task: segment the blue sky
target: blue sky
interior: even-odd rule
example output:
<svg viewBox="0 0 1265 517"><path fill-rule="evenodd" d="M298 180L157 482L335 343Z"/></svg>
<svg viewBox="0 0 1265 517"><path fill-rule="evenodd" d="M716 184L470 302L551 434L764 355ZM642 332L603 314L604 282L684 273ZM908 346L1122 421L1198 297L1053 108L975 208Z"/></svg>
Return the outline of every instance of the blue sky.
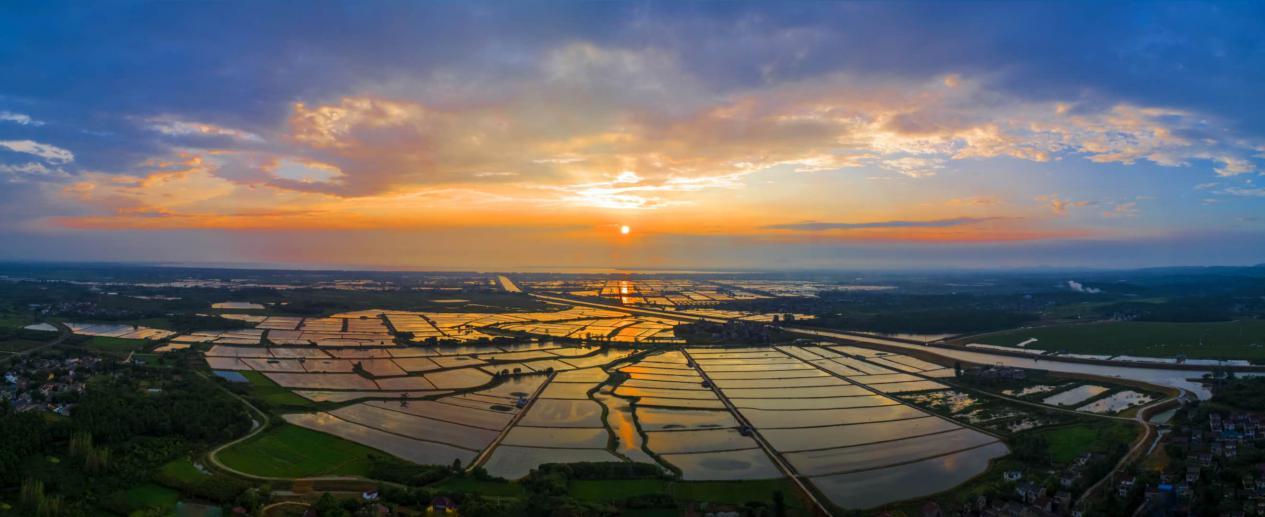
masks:
<svg viewBox="0 0 1265 517"><path fill-rule="evenodd" d="M1265 164L1265 6L1259 3L923 2L595 2L267 3L21 2L0 6L0 237L19 244L0 250L0 259L139 260L493 268L540 266L756 267L902 267L1129 266L1261 263Z"/></svg>

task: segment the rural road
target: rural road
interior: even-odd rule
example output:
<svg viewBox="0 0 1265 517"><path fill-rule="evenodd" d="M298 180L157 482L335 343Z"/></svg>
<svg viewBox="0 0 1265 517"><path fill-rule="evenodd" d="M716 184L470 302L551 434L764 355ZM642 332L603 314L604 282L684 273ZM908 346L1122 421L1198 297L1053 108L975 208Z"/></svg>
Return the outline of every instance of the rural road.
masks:
<svg viewBox="0 0 1265 517"><path fill-rule="evenodd" d="M32 348L25 350L8 354L0 358L0 362L4 362L15 358L31 354L35 352L59 345L73 335L68 328L59 323L55 324L58 329L59 333L57 337L48 342Z"/></svg>

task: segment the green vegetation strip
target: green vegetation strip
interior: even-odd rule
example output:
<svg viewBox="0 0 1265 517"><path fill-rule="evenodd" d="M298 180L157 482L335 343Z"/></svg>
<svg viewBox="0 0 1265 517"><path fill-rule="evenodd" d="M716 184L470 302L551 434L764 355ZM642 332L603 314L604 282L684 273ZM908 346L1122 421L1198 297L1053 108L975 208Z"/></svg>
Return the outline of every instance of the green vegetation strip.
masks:
<svg viewBox="0 0 1265 517"><path fill-rule="evenodd" d="M152 483L146 483L127 490L117 497L121 497L125 507L135 511L150 509L172 510L181 497L178 491Z"/></svg>
<svg viewBox="0 0 1265 517"><path fill-rule="evenodd" d="M255 476L293 478L323 476L367 476L369 467L368 455L382 453L368 447L326 434L283 423L251 439L221 451L218 456L219 460L229 467Z"/></svg>
<svg viewBox="0 0 1265 517"><path fill-rule="evenodd" d="M317 405L313 402L286 389L281 387L261 373L254 371L242 371L241 374L250 382L252 394L258 399L270 406L280 408L316 409Z"/></svg>
<svg viewBox="0 0 1265 517"><path fill-rule="evenodd" d="M1025 347L1049 351L1107 355L1129 355L1153 357L1175 357L1181 355L1191 358L1216 359L1242 359L1265 363L1265 320L1242 320L1226 322L1173 323L1165 322L1108 322L1021 329L977 336L960 340L959 344L978 343L1002 346L1013 346L1033 338L1038 340Z"/></svg>
<svg viewBox="0 0 1265 517"><path fill-rule="evenodd" d="M1114 421L1109 423L1081 424L1036 431L1025 435L1019 441L1041 442L1045 444L1051 461L1061 464L1070 463L1082 454L1093 452L1107 454L1114 448L1125 446L1133 441L1138 431L1132 424L1127 422Z"/></svg>
<svg viewBox="0 0 1265 517"><path fill-rule="evenodd" d="M98 336L93 336L84 342L84 346L93 351L118 357L126 357L129 353L142 350L147 341Z"/></svg>

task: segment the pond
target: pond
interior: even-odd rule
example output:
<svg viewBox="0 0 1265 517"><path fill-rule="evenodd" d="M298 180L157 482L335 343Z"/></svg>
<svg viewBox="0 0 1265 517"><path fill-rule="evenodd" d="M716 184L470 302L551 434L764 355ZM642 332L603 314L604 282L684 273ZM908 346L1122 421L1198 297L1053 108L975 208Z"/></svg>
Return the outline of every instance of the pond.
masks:
<svg viewBox="0 0 1265 517"><path fill-rule="evenodd" d="M1093 385L1086 384L1056 394L1045 398L1042 402L1049 405L1064 406L1074 405L1093 397L1109 391L1109 388Z"/></svg>
<svg viewBox="0 0 1265 517"><path fill-rule="evenodd" d="M1104 398L1097 400L1078 408L1077 411L1096 413L1115 413L1136 406L1148 403L1153 400L1151 396L1133 391L1122 391Z"/></svg>

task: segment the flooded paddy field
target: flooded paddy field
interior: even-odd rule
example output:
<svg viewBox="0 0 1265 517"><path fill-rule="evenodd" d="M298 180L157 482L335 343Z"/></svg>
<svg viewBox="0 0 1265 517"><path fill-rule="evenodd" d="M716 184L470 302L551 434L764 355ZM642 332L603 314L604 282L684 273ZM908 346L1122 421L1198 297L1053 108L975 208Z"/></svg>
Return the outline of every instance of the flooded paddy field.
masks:
<svg viewBox="0 0 1265 517"><path fill-rule="evenodd" d="M348 439L410 461L433 464L481 466L494 476L517 480L544 463L628 461L660 465L687 480L761 480L800 475L837 506L882 504L920 495L929 483L913 486L923 476L950 487L984 470L990 460L1009 452L997 437L897 398L944 392L948 387L931 379L953 370L898 354L880 353L844 346L778 346L735 348L688 348L638 354L627 348L559 345L547 341L504 345L471 342L433 346L397 345L394 333L409 327L447 335L462 328L463 317L394 313L375 318L351 314L333 318L262 321L251 335L207 337L205 359L218 370L258 371L281 386L310 399L340 405L317 412L285 415L287 422ZM854 497L851 476L866 473L867 498ZM605 320L587 312L582 319ZM495 326L510 316L497 316Z"/></svg>
<svg viewBox="0 0 1265 517"><path fill-rule="evenodd" d="M1149 403L1153 400L1152 396L1132 391L1121 391L1099 399L1077 408L1077 411L1108 414L1116 413L1132 407L1143 405Z"/></svg>
<svg viewBox="0 0 1265 517"><path fill-rule="evenodd" d="M1044 404L1058 406L1069 406L1076 405L1089 399L1109 391L1107 387L1086 384L1069 389L1047 397L1042 401Z"/></svg>
<svg viewBox="0 0 1265 517"><path fill-rule="evenodd" d="M900 500L924 496L944 491L960 484L985 471L990 461L1010 452L1003 443L997 442L981 447L901 465L842 474L817 476L809 478L835 505L847 509L867 509Z"/></svg>
<svg viewBox="0 0 1265 517"><path fill-rule="evenodd" d="M560 382L555 378L546 384L538 397L527 406L526 411L492 452L484 466L491 475L513 479L524 476L532 469L546 463L577 461L623 461L608 449L615 440L604 415L607 408L592 396L600 386L598 382L581 380L574 382Z"/></svg>
<svg viewBox="0 0 1265 517"><path fill-rule="evenodd" d="M774 479L784 475L761 449L747 449L749 450L677 454L664 454L663 459L681 469L683 479L694 481Z"/></svg>
<svg viewBox="0 0 1265 517"><path fill-rule="evenodd" d="M928 372L943 376L945 367L898 354L880 353L852 347L781 346L749 355L740 369L725 357L734 354L721 349L687 348L688 356L756 434L768 444L770 452L781 456L794 474L807 477L834 505L850 509L863 509L944 490L985 471L990 461L1010 452L997 436L971 428L892 397L896 393L941 391L948 386L923 379ZM649 446L661 443L666 449L689 447L667 432L653 434ZM937 478L937 489L928 491L922 478ZM864 479L864 497L857 497L857 479ZM723 430L710 431L716 438L734 439ZM665 459L673 461L684 455L666 454Z"/></svg>

